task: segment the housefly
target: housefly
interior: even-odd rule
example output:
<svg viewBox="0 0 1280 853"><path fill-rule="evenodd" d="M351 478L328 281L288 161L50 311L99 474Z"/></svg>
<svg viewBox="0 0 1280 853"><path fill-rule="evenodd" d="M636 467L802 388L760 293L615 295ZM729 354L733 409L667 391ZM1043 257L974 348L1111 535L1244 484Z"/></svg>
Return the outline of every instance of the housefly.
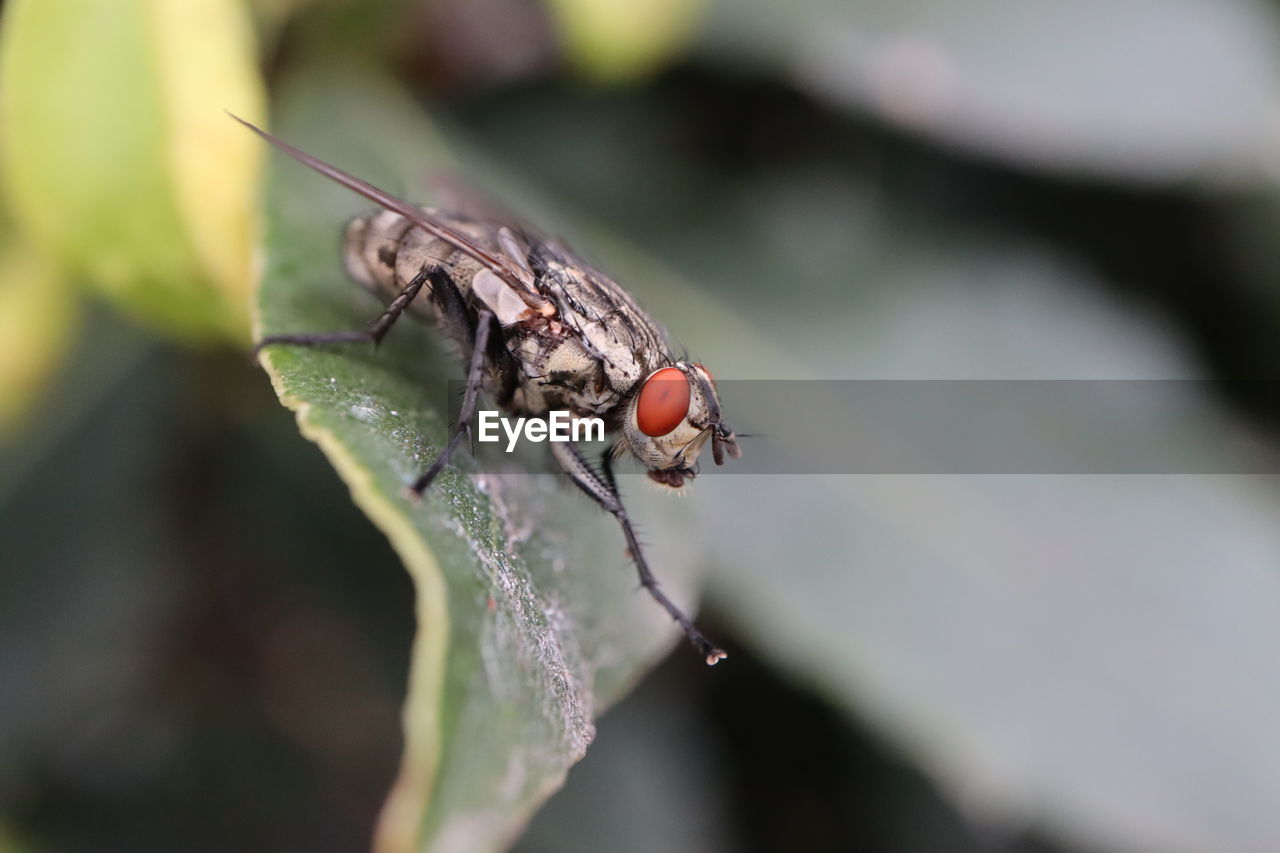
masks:
<svg viewBox="0 0 1280 853"><path fill-rule="evenodd" d="M702 365L675 358L663 330L617 282L583 262L563 244L521 224L495 216L417 207L307 154L247 122L237 119L284 153L380 206L381 211L352 220L346 228L342 260L350 277L386 301L387 309L364 330L273 335L258 341L255 351L270 345L319 345L348 341L379 341L406 310L434 321L454 341L469 369L459 418L445 447L409 490L419 497L450 459L475 418L480 392L488 393L512 416L540 418L552 410L568 410L573 416L601 418L615 439L596 466L571 442L549 443L555 461L578 487L618 520L642 585L673 618L709 666L726 657L662 591L645 558L619 494L612 467L615 458L630 452L658 484L677 489L697 473L697 458L708 441L716 464L741 456L734 433L723 421L714 379Z"/></svg>

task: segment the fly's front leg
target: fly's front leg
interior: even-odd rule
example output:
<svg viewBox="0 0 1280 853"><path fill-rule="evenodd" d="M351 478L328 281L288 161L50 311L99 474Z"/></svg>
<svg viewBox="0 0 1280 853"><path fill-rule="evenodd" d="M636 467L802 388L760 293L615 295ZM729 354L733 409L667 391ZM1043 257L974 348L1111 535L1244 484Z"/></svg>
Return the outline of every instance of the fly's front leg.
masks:
<svg viewBox="0 0 1280 853"><path fill-rule="evenodd" d="M494 314L486 308L478 313L463 403L453 434L447 444L430 466L414 483L408 491L415 499L420 496L445 466L468 429L476 412L479 395L484 379L486 349Z"/></svg>
<svg viewBox="0 0 1280 853"><path fill-rule="evenodd" d="M705 659L708 665L713 665L728 656L725 652L713 644L696 628L692 622L663 592L646 561L626 511L621 502L613 477L608 450L603 457L603 477L594 470L578 448L572 442L552 442L550 446L555 459L577 486L617 519L622 529L630 554L636 565L641 584L680 626L691 643Z"/></svg>
<svg viewBox="0 0 1280 853"><path fill-rule="evenodd" d="M448 273L438 266L425 267L408 282L380 316L364 330L350 331L285 334L267 336L257 342L253 350L253 356L266 346L281 344L300 346L314 346L345 342L371 342L378 344L417 295L427 281L431 281L435 287L439 281L448 280Z"/></svg>

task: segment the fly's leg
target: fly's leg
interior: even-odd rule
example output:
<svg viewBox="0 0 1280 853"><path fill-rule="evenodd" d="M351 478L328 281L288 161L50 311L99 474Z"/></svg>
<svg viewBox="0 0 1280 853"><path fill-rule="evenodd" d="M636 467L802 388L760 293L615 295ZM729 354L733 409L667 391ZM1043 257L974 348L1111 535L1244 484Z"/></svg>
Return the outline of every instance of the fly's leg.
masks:
<svg viewBox="0 0 1280 853"><path fill-rule="evenodd" d="M487 344L494 315L487 308L478 313L463 403L453 434L446 445L428 469L414 482L409 491L413 497L420 497L448 462L459 443L468 430L476 412L479 394L483 382Z"/></svg>
<svg viewBox="0 0 1280 853"><path fill-rule="evenodd" d="M662 591L643 554L626 511L621 502L614 480L608 450L603 457L603 476L594 470L578 448L572 442L552 442L550 446L554 457L573 482L599 505L617 519L622 529L630 554L636 565L641 584L683 630L686 637L710 666L727 657L726 653L712 643L695 627L693 623Z"/></svg>
<svg viewBox="0 0 1280 853"><path fill-rule="evenodd" d="M486 309L477 315L474 336L470 334L468 313L460 292L450 275L442 267L433 265L424 268L410 280L386 309L367 329L358 331L286 334L267 336L255 344L254 356L264 347L277 344L304 346L314 346L334 343L368 341L378 344L429 280L432 284L431 296L441 309L448 333L458 340L464 351L470 350L470 364L464 400L458 423L448 443L425 473L416 480L409 490L413 497L419 497L445 466L468 429L474 415L484 376L485 356L493 314Z"/></svg>
<svg viewBox="0 0 1280 853"><path fill-rule="evenodd" d="M464 299L452 276L443 273L432 279L430 297L437 309L437 315L442 329L458 346L463 358L470 361L475 337L475 323L468 310Z"/></svg>
<svg viewBox="0 0 1280 853"><path fill-rule="evenodd" d="M372 342L378 344L417 295L428 280L434 284L448 278L448 274L439 266L425 267L409 281L381 315L364 330L354 331L284 334L267 336L257 342L253 350L253 356L266 346L281 344L300 346L314 346L345 342Z"/></svg>

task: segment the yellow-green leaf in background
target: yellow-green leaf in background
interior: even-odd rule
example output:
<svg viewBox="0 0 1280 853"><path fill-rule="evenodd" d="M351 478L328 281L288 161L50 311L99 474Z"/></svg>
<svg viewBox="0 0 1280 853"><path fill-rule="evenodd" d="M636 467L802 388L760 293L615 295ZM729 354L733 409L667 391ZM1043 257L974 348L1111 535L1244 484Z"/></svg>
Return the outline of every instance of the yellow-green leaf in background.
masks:
<svg viewBox="0 0 1280 853"><path fill-rule="evenodd" d="M645 75L667 62L688 44L705 4L704 0L651 0L639 3L622 0L552 0L549 4L553 19L571 61L587 75L605 81L623 80Z"/></svg>
<svg viewBox="0 0 1280 853"><path fill-rule="evenodd" d="M79 318L79 311L74 295L44 260L26 246L9 244L0 249L0 441L5 438L22 423L25 414L42 391L49 377L62 361Z"/></svg>
<svg viewBox="0 0 1280 853"><path fill-rule="evenodd" d="M265 108L252 31L239 0L12 0L6 4L0 39L0 128L3 132L3 174L7 196L18 224L49 258L75 277L83 277L126 312L179 339L247 338L254 205L261 149L228 126L225 109L260 121Z"/></svg>

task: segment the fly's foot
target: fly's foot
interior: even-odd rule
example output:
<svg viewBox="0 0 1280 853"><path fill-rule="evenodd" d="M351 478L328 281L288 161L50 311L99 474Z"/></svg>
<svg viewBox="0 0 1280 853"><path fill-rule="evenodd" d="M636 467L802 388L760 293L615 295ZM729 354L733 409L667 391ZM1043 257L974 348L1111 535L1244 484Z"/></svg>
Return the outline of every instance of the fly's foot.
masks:
<svg viewBox="0 0 1280 853"><path fill-rule="evenodd" d="M423 494L431 485L447 463L456 442L451 442L431 465L408 489L414 499L420 500Z"/></svg>
<svg viewBox="0 0 1280 853"><path fill-rule="evenodd" d="M720 661L727 658L727 653L721 649L714 647L710 647L705 654L705 658L707 666L713 666Z"/></svg>
<svg viewBox="0 0 1280 853"><path fill-rule="evenodd" d="M682 624L687 637L698 652L705 659L706 665L713 666L728 656L726 652L713 644L693 626L688 624Z"/></svg>

